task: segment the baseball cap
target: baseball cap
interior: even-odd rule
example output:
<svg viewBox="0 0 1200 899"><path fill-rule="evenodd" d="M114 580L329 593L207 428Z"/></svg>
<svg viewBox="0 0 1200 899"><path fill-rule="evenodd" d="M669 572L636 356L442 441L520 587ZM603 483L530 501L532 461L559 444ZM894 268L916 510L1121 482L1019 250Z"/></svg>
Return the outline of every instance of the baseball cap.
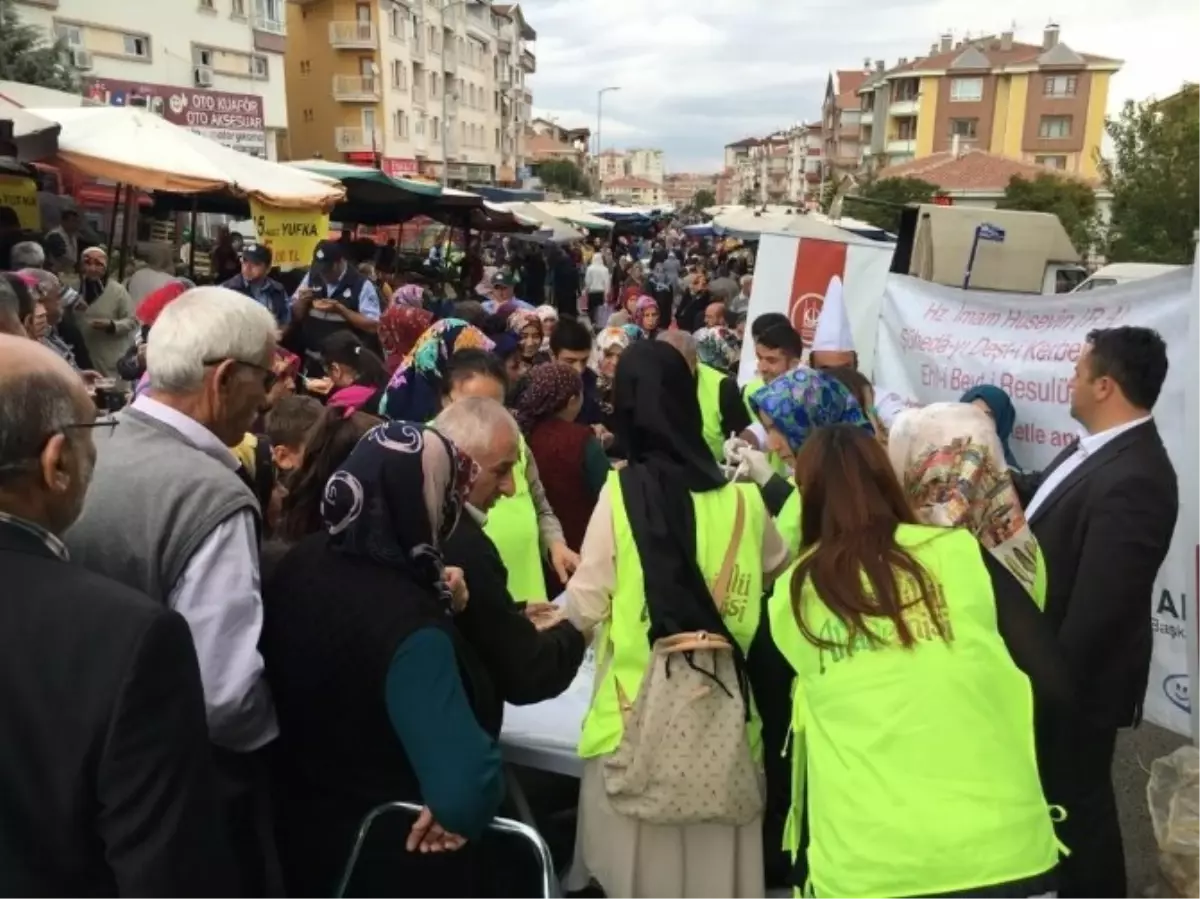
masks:
<svg viewBox="0 0 1200 899"><path fill-rule="evenodd" d="M243 247L241 255L242 260L270 267L272 263L273 256L270 247L264 244L250 243Z"/></svg>
<svg viewBox="0 0 1200 899"><path fill-rule="evenodd" d="M336 264L344 259L344 251L342 246L339 242L331 240L323 240L318 244L313 256L313 266L326 267Z"/></svg>
<svg viewBox="0 0 1200 899"><path fill-rule="evenodd" d="M511 274L502 270L496 272L491 279L491 286L496 287L510 287L514 286L514 280Z"/></svg>

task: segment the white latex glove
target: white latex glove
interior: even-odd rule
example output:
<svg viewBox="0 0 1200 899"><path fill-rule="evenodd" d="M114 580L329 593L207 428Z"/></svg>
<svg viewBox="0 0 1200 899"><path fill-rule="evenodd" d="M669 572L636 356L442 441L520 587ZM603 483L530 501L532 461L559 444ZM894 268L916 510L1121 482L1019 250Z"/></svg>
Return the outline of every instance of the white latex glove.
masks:
<svg viewBox="0 0 1200 899"><path fill-rule="evenodd" d="M737 451L736 460L740 473L744 472L746 477L761 487L767 483L775 472L770 463L766 454L747 445L743 445Z"/></svg>
<svg viewBox="0 0 1200 899"><path fill-rule="evenodd" d="M735 436L726 439L723 445L723 449L724 457L728 464L735 466L740 459L739 452L744 449L751 448L750 444L742 438Z"/></svg>

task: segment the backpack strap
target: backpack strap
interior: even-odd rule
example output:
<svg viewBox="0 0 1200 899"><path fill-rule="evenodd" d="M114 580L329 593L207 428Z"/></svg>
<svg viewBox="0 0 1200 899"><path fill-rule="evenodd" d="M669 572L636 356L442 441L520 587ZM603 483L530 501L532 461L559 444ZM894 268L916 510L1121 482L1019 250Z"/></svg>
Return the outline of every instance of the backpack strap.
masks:
<svg viewBox="0 0 1200 899"><path fill-rule="evenodd" d="M712 588L712 595L719 612L723 612L726 597L732 578L737 554L743 534L745 513L744 506L744 498L741 488L735 485L736 497L736 512L730 542L717 577Z"/></svg>

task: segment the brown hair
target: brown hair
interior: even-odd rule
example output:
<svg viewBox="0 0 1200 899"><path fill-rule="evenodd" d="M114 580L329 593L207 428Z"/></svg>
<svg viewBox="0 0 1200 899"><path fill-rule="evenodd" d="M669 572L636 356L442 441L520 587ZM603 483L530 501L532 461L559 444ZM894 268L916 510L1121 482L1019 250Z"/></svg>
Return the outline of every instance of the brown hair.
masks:
<svg viewBox="0 0 1200 899"><path fill-rule="evenodd" d="M801 556L791 583L793 612L804 638L821 649L851 649L865 641L871 647L886 642L865 623L871 617L891 619L901 646L911 647L916 639L904 617L906 607L922 604L939 636L946 640L948 631L940 616L937 587L921 564L895 542L897 525L917 523L885 452L865 429L847 424L818 428L804 444L795 462L796 485L802 497ZM844 644L818 635L803 619L800 601L805 580L810 580L819 598L847 630ZM916 584L918 600L904 603L900 581Z"/></svg>

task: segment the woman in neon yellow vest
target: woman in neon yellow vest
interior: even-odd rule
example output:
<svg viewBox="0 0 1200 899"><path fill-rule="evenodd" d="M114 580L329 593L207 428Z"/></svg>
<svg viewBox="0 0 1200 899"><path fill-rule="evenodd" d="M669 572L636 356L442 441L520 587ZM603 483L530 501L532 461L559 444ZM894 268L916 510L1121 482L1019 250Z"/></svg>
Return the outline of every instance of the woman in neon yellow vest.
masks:
<svg viewBox="0 0 1200 899"><path fill-rule="evenodd" d="M887 453L919 522L933 526L966 528L1021 582L1040 608L1044 608L1047 586L1047 572L1038 541L1027 524L1009 472L995 427L987 413L972 403L939 403L902 412L893 424Z"/></svg>
<svg viewBox="0 0 1200 899"><path fill-rule="evenodd" d="M725 462L725 441L732 435L743 435L751 423L742 404L735 379L724 372L701 361L699 341L696 336L680 330L663 331L658 338L675 347L683 356L694 373L695 389L701 414L702 436L717 463Z"/></svg>
<svg viewBox="0 0 1200 899"><path fill-rule="evenodd" d="M861 428L839 425L816 431L797 459L797 479L804 496L801 558L777 584L768 606L772 639L797 673L793 720L794 798L788 848L799 853L796 823L803 805L808 815L807 869L811 896L898 897L943 895L1035 896L1052 893L1060 849L1038 775L1033 732L1033 695L1056 713L1068 711L1072 696L1070 678L1052 635L1026 591L966 530L919 526L880 446Z"/></svg>
<svg viewBox="0 0 1200 899"><path fill-rule="evenodd" d="M760 622L762 589L790 558L754 486L728 484L705 444L690 370L678 352L657 340L633 344L621 358L614 390L614 416L618 438L628 450L629 466L610 475L588 527L579 567L567 588L566 615L586 634L597 628L597 676L592 703L585 720L578 751L585 760L581 789L576 853L578 874L595 877L609 896L762 896L764 891L761 820L740 828L712 823L658 827L615 813L606 794L604 764L621 742L625 727L616 689L635 702L654 639L677 633L700 630L724 634L745 654ZM710 590L729 550L739 504L744 512L741 536L736 541L735 572L719 612ZM751 752L757 748L757 715L746 728Z"/></svg>

